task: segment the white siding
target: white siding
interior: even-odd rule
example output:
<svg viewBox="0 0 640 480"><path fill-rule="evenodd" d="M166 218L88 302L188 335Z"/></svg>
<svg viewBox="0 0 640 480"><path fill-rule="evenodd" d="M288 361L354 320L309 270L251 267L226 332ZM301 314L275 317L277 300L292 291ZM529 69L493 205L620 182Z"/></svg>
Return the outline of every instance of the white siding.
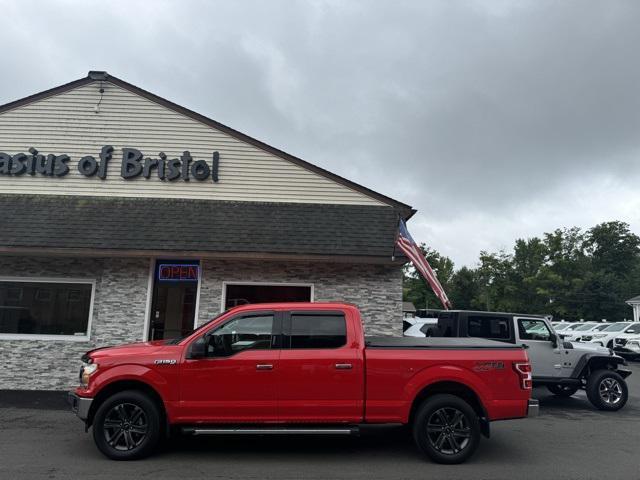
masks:
<svg viewBox="0 0 640 480"><path fill-rule="evenodd" d="M63 177L47 177L42 175L0 176L0 193L51 194L104 196L129 196L226 200L381 205L379 201L228 135L222 132L110 83L104 82L105 92L97 115L94 110L99 98L99 81L67 92L22 106L0 114L0 151L10 154L27 153L28 147L34 147L42 154L66 154L71 157L69 173ZM165 152L168 158L176 158L187 149L195 160L204 159L210 165L213 151L220 152L219 182L177 179L171 182L160 180L155 173L149 178L123 179L120 175L122 147L137 148L147 157L158 158L158 152ZM77 160L86 155L97 157L103 145L112 145L115 149L106 180L81 175L77 170Z"/></svg>

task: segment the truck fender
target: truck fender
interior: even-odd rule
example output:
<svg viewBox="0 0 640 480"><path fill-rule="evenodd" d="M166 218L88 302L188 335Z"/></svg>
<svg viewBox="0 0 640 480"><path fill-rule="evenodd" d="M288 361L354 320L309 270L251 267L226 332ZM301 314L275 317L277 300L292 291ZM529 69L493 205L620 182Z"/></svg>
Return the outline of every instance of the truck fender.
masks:
<svg viewBox="0 0 640 480"><path fill-rule="evenodd" d="M423 369L419 371L407 382L404 394L406 407L403 416L404 421L408 423L414 401L426 388L437 383L448 382L460 384L473 392L478 399L481 408L486 416L486 409L484 402L492 397L491 393L485 384L479 379L475 373L460 367L448 365L434 365Z"/></svg>
<svg viewBox="0 0 640 480"><path fill-rule="evenodd" d="M168 398L170 388L166 379L157 372L145 366L137 364L123 364L112 367L98 375L91 385L91 389L90 396L97 400L93 402L90 412L90 419L92 419L99 405L103 399L101 395L111 389L109 387L120 382L134 382L138 384L143 384L150 390L156 394L158 399L162 404L168 418L171 412L168 411L166 399Z"/></svg>

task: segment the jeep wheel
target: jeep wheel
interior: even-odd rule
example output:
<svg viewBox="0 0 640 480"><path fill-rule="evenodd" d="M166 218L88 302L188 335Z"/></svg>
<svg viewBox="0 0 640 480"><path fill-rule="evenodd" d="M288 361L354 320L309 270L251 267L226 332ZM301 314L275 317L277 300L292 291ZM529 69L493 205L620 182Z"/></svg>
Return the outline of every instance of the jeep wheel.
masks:
<svg viewBox="0 0 640 480"><path fill-rule="evenodd" d="M548 385L547 387L550 392L557 396L564 397L569 397L576 393L579 387L577 387L566 385L552 384L554 385Z"/></svg>
<svg viewBox="0 0 640 480"><path fill-rule="evenodd" d="M147 395L138 391L131 390L118 393L104 401L97 410L93 424L93 434L94 440L99 450L108 457L115 460L129 460L141 458L149 455L155 448L160 438L160 413L158 407Z"/></svg>
<svg viewBox="0 0 640 480"><path fill-rule="evenodd" d="M586 390L589 401L596 407L601 410L610 411L615 411L621 409L626 403L628 399L628 388L623 378L615 372L608 370L596 370L588 377Z"/></svg>
<svg viewBox="0 0 640 480"><path fill-rule="evenodd" d="M471 406L459 397L453 395L439 394L429 398L418 408L413 425L413 432L415 441L418 446L429 458L438 463L449 464L456 464L461 463L468 459L478 447L481 435L479 418Z"/></svg>

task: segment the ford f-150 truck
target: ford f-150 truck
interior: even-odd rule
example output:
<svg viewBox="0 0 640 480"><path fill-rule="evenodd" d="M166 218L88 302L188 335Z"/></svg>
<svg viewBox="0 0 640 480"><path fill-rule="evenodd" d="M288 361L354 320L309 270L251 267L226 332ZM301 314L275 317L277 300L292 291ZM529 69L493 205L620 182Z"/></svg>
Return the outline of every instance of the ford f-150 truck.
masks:
<svg viewBox="0 0 640 480"><path fill-rule="evenodd" d="M478 446L481 435L489 436L489 421L519 418L537 414L539 404L531 398L531 369L525 348L483 339L417 339L364 336L359 310L355 306L341 303L280 303L245 305L228 310L183 338L95 349L82 356L84 364L80 372L81 385L68 395L74 411L92 430L97 448L108 457L121 460L140 458L152 452L161 438L172 432L195 435L220 434L357 434L359 424L411 424L416 445L430 458L441 463L462 463Z"/></svg>

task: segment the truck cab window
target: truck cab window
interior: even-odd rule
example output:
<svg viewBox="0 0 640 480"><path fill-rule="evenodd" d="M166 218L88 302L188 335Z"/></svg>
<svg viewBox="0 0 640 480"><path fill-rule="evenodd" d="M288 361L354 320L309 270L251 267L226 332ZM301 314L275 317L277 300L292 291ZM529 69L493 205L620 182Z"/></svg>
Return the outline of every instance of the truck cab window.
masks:
<svg viewBox="0 0 640 480"><path fill-rule="evenodd" d="M291 349L309 349L338 348L346 344L346 324L344 315L300 314L293 313L291 317L290 331L285 333L289 339Z"/></svg>
<svg viewBox="0 0 640 480"><path fill-rule="evenodd" d="M210 335L207 347L207 356L230 356L244 350L254 349L270 349L273 329L274 317L271 313L264 315L260 315L248 316L236 318L226 323L217 329Z"/></svg>
<svg viewBox="0 0 640 480"><path fill-rule="evenodd" d="M510 340L511 336L509 326L509 319L505 317L475 316L469 316L467 319L468 336L499 340Z"/></svg>

